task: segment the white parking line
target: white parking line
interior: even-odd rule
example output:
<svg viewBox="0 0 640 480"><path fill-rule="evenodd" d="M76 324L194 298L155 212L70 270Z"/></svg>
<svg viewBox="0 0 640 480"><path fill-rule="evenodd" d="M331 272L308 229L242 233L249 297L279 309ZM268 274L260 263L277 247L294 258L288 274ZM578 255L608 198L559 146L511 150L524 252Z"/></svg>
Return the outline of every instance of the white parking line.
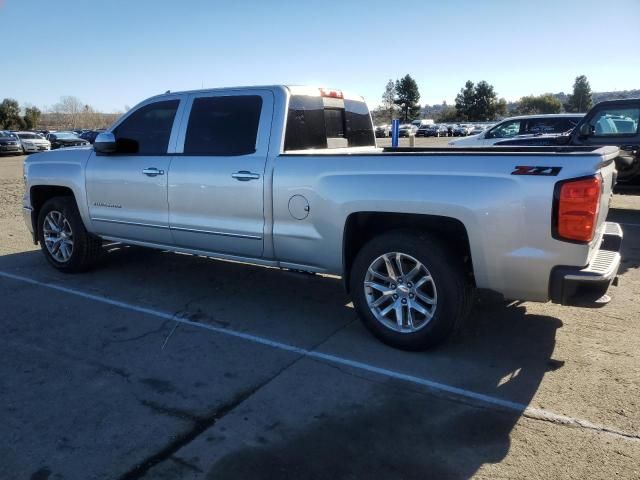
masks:
<svg viewBox="0 0 640 480"><path fill-rule="evenodd" d="M431 380L376 366L366 363L314 350L310 350L262 337L202 323L179 317L169 313L116 300L84 292L74 289L48 283L22 276L0 271L0 277L22 282L66 293L72 295L135 312L150 315L165 320L169 320L244 340L335 364L341 365L422 386L430 390L469 400L518 412L527 417L551 422L594 430L636 441L640 441L640 434L623 432L615 428L596 424L581 419L559 414L543 409L529 407L523 404L479 393Z"/></svg>
<svg viewBox="0 0 640 480"><path fill-rule="evenodd" d="M630 227L640 227L640 224L636 223L632 223L618 222L620 225Z"/></svg>

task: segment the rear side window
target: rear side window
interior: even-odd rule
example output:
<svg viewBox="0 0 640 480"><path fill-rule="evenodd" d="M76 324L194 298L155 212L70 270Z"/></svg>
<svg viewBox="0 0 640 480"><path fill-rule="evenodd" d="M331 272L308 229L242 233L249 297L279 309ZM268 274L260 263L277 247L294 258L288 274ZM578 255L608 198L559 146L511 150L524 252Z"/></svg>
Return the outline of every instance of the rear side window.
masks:
<svg viewBox="0 0 640 480"><path fill-rule="evenodd" d="M149 104L138 109L123 121L113 132L116 139L117 152L123 154L158 155L166 154L176 112L179 104L179 100L167 100Z"/></svg>
<svg viewBox="0 0 640 480"><path fill-rule="evenodd" d="M294 95L290 98L285 137L285 151L290 150L320 149L346 147L367 146L375 146L375 138L369 112L364 102L351 100L338 101L331 99L330 105L325 106L323 97L317 96Z"/></svg>
<svg viewBox="0 0 640 480"><path fill-rule="evenodd" d="M521 134L557 134L571 131L578 124L582 117L566 117L546 118L542 117L525 120L523 123L523 128Z"/></svg>
<svg viewBox="0 0 640 480"><path fill-rule="evenodd" d="M184 155L232 156L251 154L256 152L256 142L262 104L262 97L255 95L238 96L204 97L194 99L189 119L185 140Z"/></svg>

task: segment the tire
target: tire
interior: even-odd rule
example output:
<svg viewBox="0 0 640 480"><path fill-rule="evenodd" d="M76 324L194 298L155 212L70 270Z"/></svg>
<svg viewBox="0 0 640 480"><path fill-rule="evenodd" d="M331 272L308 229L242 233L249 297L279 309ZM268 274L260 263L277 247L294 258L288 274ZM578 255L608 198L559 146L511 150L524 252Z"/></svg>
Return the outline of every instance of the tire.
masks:
<svg viewBox="0 0 640 480"><path fill-rule="evenodd" d="M77 206L73 197L52 197L42 207L38 215L37 232L41 249L47 260L52 266L62 272L69 273L82 272L92 268L102 255L102 243L101 239L87 232L80 216ZM50 232L45 240L45 231ZM57 241L58 247L54 248Z"/></svg>
<svg viewBox="0 0 640 480"><path fill-rule="evenodd" d="M439 241L424 233L398 231L381 235L371 240L358 252L351 269L350 290L355 309L365 325L377 338L386 344L399 349L413 351L429 349L443 343L448 337L462 326L469 312L473 296L473 290L466 279L462 260L452 253ZM385 256L391 261L398 252L402 255L400 261L406 278L399 278L397 263L392 264L396 274L395 282L387 282L378 276L372 277L371 270L393 280L386 267ZM394 306L386 316L380 315L391 305L397 305L401 301L406 303L399 308L403 315L402 326L397 324L397 310ZM411 313L415 323L409 324L408 313L413 310L408 305L416 305L429 313L425 315L415 310ZM414 260L420 263L426 271L420 270L417 275L409 276ZM370 303L377 303L383 297L387 297L378 307L370 308ZM378 289L365 286L365 281L373 281ZM379 286L384 284L387 293L380 293ZM421 299L429 299L433 302L430 306ZM427 275L431 279L423 280Z"/></svg>

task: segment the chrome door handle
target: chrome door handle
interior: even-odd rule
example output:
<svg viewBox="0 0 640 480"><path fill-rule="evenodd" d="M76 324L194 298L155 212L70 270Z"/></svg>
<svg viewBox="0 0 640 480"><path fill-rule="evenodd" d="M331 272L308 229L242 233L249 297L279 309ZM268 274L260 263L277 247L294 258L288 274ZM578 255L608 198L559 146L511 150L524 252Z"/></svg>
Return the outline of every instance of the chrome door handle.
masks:
<svg viewBox="0 0 640 480"><path fill-rule="evenodd" d="M164 175L164 170L160 170L154 167L150 167L152 168L146 168L141 172L146 175L153 177L159 175Z"/></svg>
<svg viewBox="0 0 640 480"><path fill-rule="evenodd" d="M239 181L247 181L257 179L259 179L261 175L247 171L239 171L231 174L232 178L233 178Z"/></svg>

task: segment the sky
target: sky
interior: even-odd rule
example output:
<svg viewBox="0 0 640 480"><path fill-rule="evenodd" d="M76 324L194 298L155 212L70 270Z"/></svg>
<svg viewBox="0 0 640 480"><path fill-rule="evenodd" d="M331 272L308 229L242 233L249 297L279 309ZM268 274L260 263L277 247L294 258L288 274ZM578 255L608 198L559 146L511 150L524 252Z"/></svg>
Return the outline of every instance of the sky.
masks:
<svg viewBox="0 0 640 480"><path fill-rule="evenodd" d="M280 84L321 85L359 93L373 106L378 105L386 82L410 74L418 82L422 104L451 103L467 79L492 83L499 96L511 101L530 94L570 92L576 75L586 74L594 92L640 88L640 52L637 35L640 28L640 0L586 0L488 1L269 0L110 0L102 2L75 0L0 0L0 30L4 57L0 71L0 99L7 97L43 108L55 104L62 95L72 95L103 112L119 111L155 94L172 91L230 86Z"/></svg>

